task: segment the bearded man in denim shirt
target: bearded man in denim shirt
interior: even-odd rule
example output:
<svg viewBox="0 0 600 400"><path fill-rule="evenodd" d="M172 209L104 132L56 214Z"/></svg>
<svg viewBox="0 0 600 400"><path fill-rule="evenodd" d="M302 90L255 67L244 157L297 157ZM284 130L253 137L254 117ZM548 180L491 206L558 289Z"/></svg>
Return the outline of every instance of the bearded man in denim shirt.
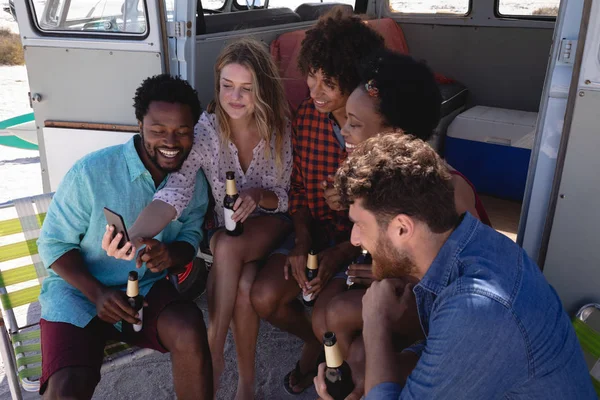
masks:
<svg viewBox="0 0 600 400"><path fill-rule="evenodd" d="M547 282L538 267L519 246L468 214L456 215L450 174L442 159L426 143L397 132L372 138L356 149L337 173L336 185L349 209L354 224L351 241L372 253L373 273L380 282L374 282L363 298L364 341L366 356L366 400L383 399L596 399L590 376L574 331L557 295ZM412 337L419 333L423 339L401 352L394 345L394 336L405 335ZM316 386L322 399L329 399L323 379L325 366L321 364ZM420 326L423 332L406 332L406 326Z"/></svg>

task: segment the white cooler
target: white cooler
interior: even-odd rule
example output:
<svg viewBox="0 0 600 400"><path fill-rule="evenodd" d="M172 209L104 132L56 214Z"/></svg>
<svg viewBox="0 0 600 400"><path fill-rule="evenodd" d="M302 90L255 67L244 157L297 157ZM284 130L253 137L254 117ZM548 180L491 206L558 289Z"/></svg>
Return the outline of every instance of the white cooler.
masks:
<svg viewBox="0 0 600 400"><path fill-rule="evenodd" d="M534 138L537 119L537 113L481 106L476 106L457 116L448 128L445 146L445 158L450 165L465 175L475 186L478 192L502 198L521 201L523 197L526 182L530 156Z"/></svg>

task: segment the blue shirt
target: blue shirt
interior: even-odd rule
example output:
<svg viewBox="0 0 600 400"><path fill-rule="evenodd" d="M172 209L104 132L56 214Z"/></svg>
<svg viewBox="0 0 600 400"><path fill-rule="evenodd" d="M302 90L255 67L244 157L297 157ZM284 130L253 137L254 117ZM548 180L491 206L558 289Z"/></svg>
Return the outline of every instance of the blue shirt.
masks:
<svg viewBox="0 0 600 400"><path fill-rule="evenodd" d="M47 269L58 259L70 250L79 250L90 273L104 285L125 291L129 271L136 270L135 261L118 260L108 256L100 246L107 222L102 209L106 207L122 215L126 226L131 226L139 214L151 201L157 190L164 186L166 179L156 188L150 173L145 167L137 153L133 138L125 144L106 148L92 153L77 161L65 176L54 196L45 219L38 242L39 254ZM96 307L79 291L49 269L49 275L43 282L39 300L42 307L42 318L49 321L69 323L84 328L96 315ZM202 226L208 203L207 185L203 172L197 174L196 188L192 200L179 219L170 223L155 239L165 242L183 241L193 246L196 251L202 237ZM144 264L138 271L139 277L140 294L145 296L155 282L165 277L166 271L156 274L149 271Z"/></svg>
<svg viewBox="0 0 600 400"><path fill-rule="evenodd" d="M470 399L596 399L590 376L574 331L557 295L545 279L538 267L519 246L466 213L462 222L450 236L420 283L414 288L421 324L427 338L419 361L403 387L394 383L382 383L371 390L365 399Z"/></svg>

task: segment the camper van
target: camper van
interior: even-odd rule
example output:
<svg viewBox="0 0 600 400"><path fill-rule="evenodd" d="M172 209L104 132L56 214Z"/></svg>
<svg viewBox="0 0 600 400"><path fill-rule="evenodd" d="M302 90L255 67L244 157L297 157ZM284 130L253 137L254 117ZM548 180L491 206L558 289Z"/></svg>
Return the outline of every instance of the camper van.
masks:
<svg viewBox="0 0 600 400"><path fill-rule="evenodd" d="M29 81L32 115L1 127L39 147L44 193L52 193L75 161L94 150L125 142L138 131L131 100L137 86L148 76L166 73L186 79L198 92L203 107L210 103L214 92L214 62L223 46L236 38L255 36L268 47L280 70L292 111L309 92L295 62L304 32L336 4L363 15L367 23L384 36L387 47L423 61L436 73L442 96L442 119L430 144L454 167L472 180L490 215L493 227L515 240L538 264L559 295L567 312L572 316L585 304L600 302L600 256L597 232L600 222L598 208L600 193L600 157L595 153L600 144L600 2L589 0L364 0L320 1L302 0L17 0L9 6L18 21ZM210 254L198 254L209 263ZM188 276L178 277L183 284Z"/></svg>

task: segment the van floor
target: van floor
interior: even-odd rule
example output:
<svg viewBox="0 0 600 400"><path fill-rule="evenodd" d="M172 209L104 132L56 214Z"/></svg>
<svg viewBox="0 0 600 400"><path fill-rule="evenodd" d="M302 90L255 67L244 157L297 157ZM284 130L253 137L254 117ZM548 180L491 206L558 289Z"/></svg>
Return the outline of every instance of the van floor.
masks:
<svg viewBox="0 0 600 400"><path fill-rule="evenodd" d="M522 202L507 200L480 194L479 196L482 201L494 228L499 232L505 235L515 242L516 240L518 227L521 211Z"/></svg>

